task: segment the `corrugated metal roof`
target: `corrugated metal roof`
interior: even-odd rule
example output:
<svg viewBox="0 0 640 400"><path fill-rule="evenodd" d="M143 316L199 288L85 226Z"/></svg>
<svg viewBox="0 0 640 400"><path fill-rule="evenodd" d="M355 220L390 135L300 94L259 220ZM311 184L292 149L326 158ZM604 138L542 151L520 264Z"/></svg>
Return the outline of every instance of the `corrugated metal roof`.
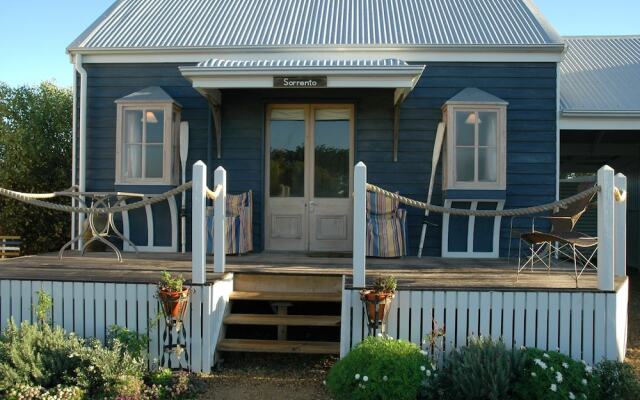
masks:
<svg viewBox="0 0 640 400"><path fill-rule="evenodd" d="M566 37L567 51L564 59L560 65L560 100L561 110L568 112L576 111L589 112L623 112L640 111L640 36L596 37L584 36L580 37Z"/></svg>
<svg viewBox="0 0 640 400"><path fill-rule="evenodd" d="M445 104L460 103L481 103L502 104L506 105L509 103L504 100L494 95L480 89L471 87L472 88L466 88L461 91L448 100Z"/></svg>
<svg viewBox="0 0 640 400"><path fill-rule="evenodd" d="M379 68L390 68L414 67L404 61L397 59L352 60L230 60L213 58L201 62L197 64L197 68L228 69L242 70L257 69L278 69L307 68L318 68L322 67L335 68L356 68L360 69Z"/></svg>
<svg viewBox="0 0 640 400"><path fill-rule="evenodd" d="M85 48L106 49L253 47L328 46L457 46L475 45L498 46L540 46L561 44L561 40L555 31L528 0L259 0L120 0L106 12L71 45L70 49Z"/></svg>

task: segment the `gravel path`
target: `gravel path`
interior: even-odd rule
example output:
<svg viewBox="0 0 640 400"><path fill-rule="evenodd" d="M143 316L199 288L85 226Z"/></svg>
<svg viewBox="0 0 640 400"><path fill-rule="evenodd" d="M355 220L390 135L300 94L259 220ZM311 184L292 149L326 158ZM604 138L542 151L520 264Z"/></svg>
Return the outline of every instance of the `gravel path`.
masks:
<svg viewBox="0 0 640 400"><path fill-rule="evenodd" d="M326 392L323 383L326 373L336 359L330 357L303 355L267 355L243 353L229 354L223 365L223 369L201 378L205 389L199 399L224 399L243 400L247 399L284 400L326 400L330 399Z"/></svg>

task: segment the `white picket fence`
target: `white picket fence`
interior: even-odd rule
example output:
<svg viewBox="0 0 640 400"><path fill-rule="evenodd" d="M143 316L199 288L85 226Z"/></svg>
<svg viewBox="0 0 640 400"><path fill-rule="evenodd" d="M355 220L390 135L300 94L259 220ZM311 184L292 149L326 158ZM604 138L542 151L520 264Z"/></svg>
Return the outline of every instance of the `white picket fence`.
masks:
<svg viewBox="0 0 640 400"><path fill-rule="evenodd" d="M11 317L16 322L26 321L35 322L34 307L38 300L37 291L43 290L51 295L53 300L52 321L54 325L62 326L66 330L86 338L96 338L103 342L110 326L116 324L142 334L147 334L150 338L148 359L151 366L158 364L162 354L162 336L165 326L162 318L158 318L159 303L155 296L156 284L43 281L21 280L0 280L0 319L2 328L6 328L7 322ZM228 298L233 286L232 278L227 278L211 284L193 285L194 290L184 324L187 328L187 341L191 369L196 372L209 372L214 362L214 353L220 332ZM176 365L176 359L171 359L172 365Z"/></svg>
<svg viewBox="0 0 640 400"><path fill-rule="evenodd" d="M626 281L617 292L586 291L582 292L530 291L465 291L399 290L393 302L388 319L387 334L392 337L407 340L419 345L436 328L445 328L446 332L442 349L446 352L467 344L469 336L486 336L502 339L510 347L534 347L551 351L559 350L575 359L592 364L604 359L623 360L626 351L628 286ZM357 289L344 289L342 298L341 343L341 357L367 336L366 315Z"/></svg>

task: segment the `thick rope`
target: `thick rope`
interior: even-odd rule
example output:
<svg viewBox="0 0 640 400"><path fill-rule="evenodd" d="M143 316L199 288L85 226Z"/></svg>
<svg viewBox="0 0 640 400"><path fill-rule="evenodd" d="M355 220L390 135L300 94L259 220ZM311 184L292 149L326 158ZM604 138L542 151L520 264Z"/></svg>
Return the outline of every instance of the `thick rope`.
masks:
<svg viewBox="0 0 640 400"><path fill-rule="evenodd" d="M192 182L190 181L157 196L149 197L139 201L121 206L106 207L102 208L75 207L43 201L32 197L32 194L17 192L2 188L0 188L0 195L16 200L32 205L58 211L74 213L84 213L103 214L116 213L135 209L158 203L187 190L192 187ZM39 197L42 198L51 198L49 197Z"/></svg>
<svg viewBox="0 0 640 400"><path fill-rule="evenodd" d="M215 187L214 191L210 190L207 186L206 191L206 193L208 198L215 201L219 196L222 192L222 186L223 185L219 184Z"/></svg>
<svg viewBox="0 0 640 400"><path fill-rule="evenodd" d="M16 193L20 193L21 195L31 199L49 199L54 198L59 196L59 192L45 193L33 193L13 192ZM74 185L62 191L67 192L73 192L77 191L78 187L77 185Z"/></svg>
<svg viewBox="0 0 640 400"><path fill-rule="evenodd" d="M378 193L398 201L403 204L414 207L428 210L431 212L454 215L467 216L492 217L503 216L507 217L512 216L534 215L559 208L566 208L570 204L587 197L593 196L593 194L599 191L599 186L596 185L586 190L564 199L550 203L542 205L516 209L498 210L474 210L451 208L429 204L411 199L383 189L377 186L367 183L367 190Z"/></svg>

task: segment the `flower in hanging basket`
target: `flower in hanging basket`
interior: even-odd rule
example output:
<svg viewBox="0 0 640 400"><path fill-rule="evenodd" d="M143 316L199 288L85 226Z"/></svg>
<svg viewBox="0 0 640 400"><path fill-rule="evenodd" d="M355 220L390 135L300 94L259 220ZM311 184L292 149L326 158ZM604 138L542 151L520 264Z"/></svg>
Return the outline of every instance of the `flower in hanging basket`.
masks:
<svg viewBox="0 0 640 400"><path fill-rule="evenodd" d="M372 289L364 289L360 291L361 300L367 305L367 312L369 321L380 323L384 323L388 310L397 288L397 280L392 276L380 277L376 279Z"/></svg>
<svg viewBox="0 0 640 400"><path fill-rule="evenodd" d="M166 271L163 271L160 281L158 284L158 296L162 304L163 310L166 317L171 317L179 320L184 314L189 299L190 291L188 287L184 286L184 279L182 275L172 275Z"/></svg>

